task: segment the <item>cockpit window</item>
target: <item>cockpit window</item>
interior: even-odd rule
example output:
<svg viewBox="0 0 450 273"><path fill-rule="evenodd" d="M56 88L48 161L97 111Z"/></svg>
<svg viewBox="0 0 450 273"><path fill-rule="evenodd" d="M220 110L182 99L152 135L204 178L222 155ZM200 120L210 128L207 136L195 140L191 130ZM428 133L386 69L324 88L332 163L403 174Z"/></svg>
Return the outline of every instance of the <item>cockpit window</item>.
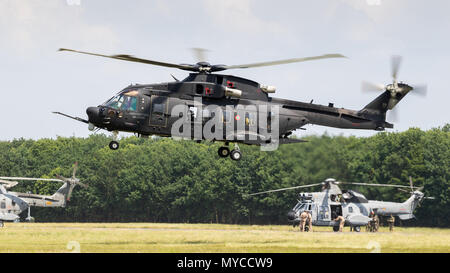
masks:
<svg viewBox="0 0 450 273"><path fill-rule="evenodd" d="M302 203L298 203L294 208L295 211L304 210L306 206L306 204Z"/></svg>
<svg viewBox="0 0 450 273"><path fill-rule="evenodd" d="M136 111L137 107L137 99L135 96L131 96L125 95L120 94L112 98L108 101L104 105L114 109L127 111L126 110L132 111Z"/></svg>
<svg viewBox="0 0 450 273"><path fill-rule="evenodd" d="M124 101L121 108L123 110L136 111L137 100L136 97L124 96Z"/></svg>

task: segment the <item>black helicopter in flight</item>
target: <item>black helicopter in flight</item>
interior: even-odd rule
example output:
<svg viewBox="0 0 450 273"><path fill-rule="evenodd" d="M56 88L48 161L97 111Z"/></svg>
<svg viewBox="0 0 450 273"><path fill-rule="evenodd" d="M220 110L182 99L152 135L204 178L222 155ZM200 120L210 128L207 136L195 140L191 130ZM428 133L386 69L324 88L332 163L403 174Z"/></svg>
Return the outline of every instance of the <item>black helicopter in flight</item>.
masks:
<svg viewBox="0 0 450 273"><path fill-rule="evenodd" d="M217 150L220 157L229 157L234 160L240 160L242 156L237 143L259 145L269 150L279 144L303 142L303 140L289 137L293 131L307 124L314 124L331 127L351 129L364 129L381 131L387 128L393 128L393 124L386 122L386 112L393 109L398 102L413 89L416 94L425 94L425 87L414 88L408 84L397 82L397 75L401 60L399 56L392 57L392 71L393 83L385 86L367 83L363 84L364 89L382 91L380 95L360 110L352 110L334 107L331 103L327 106L304 102L276 98L269 96L277 89L272 86L263 85L251 80L234 76L215 73L226 70L260 67L331 58L343 58L342 54L329 54L311 57L289 59L240 65L212 65L204 60L194 64L176 64L139 58L128 55L105 55L62 48L58 51L66 51L121 60L174 68L192 72L184 80L175 79L171 82L154 84L130 85L101 105L87 108L88 120L58 112L53 112L88 124L90 130L103 129L113 132L113 139L108 146L114 150L118 149L117 135L119 131L136 133L141 137L156 135L166 137L178 137L186 139L220 141L226 144ZM229 143L234 143L234 147L230 152Z"/></svg>

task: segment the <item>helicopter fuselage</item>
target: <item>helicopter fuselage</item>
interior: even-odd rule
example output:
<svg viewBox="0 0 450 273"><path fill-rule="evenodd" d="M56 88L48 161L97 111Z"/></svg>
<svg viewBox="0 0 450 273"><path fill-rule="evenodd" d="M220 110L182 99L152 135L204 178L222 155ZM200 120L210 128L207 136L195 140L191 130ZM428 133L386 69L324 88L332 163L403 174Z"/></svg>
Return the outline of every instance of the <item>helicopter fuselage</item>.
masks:
<svg viewBox="0 0 450 273"><path fill-rule="evenodd" d="M321 192L303 193L299 194L300 200L296 205L288 214L288 219L294 226L300 224L300 214L304 211L310 212L312 219L312 225L319 226L332 226L335 228L340 224L335 219L339 216L343 216L345 220L345 225L356 227L364 226L368 224L371 219L369 217L371 212L377 215L384 216L397 216L404 221L414 217L413 212L417 205L423 198L423 192L415 191L408 200L402 203L368 200L360 193L351 190L342 192L333 189L331 190L325 190Z"/></svg>
<svg viewBox="0 0 450 273"><path fill-rule="evenodd" d="M333 103L326 106L270 97L269 93L274 91L267 87L251 80L228 75L197 73L192 73L182 81L144 85L131 85L103 104L96 107L88 107L87 112L91 129L100 128L110 131L120 131L136 133L142 136L156 135L161 136L180 136L189 139L221 141L260 145L272 141L276 141L280 144L296 142L302 142L297 139L287 138L293 131L307 124L315 124L339 128L354 129L384 130L385 127L392 128L391 124L385 122L385 115L376 114L334 107ZM218 129L227 128L220 133L213 132L213 138L205 134L205 124L215 117L214 109L218 109L222 116L217 119L213 131ZM185 131L179 134L172 127L181 121L182 125L188 127L189 135ZM278 121L276 130L272 127L274 118ZM239 122L244 124L239 130ZM233 125L229 132L228 125ZM273 132L269 137L267 132Z"/></svg>

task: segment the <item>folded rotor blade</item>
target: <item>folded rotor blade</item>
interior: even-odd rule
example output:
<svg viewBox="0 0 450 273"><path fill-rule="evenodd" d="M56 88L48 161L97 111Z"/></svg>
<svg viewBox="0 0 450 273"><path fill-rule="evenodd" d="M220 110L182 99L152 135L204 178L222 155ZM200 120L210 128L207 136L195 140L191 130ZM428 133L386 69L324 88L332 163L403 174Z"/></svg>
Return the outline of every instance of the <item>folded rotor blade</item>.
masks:
<svg viewBox="0 0 450 273"><path fill-rule="evenodd" d="M346 57L340 54L326 54L324 55L310 57L298 58L287 59L274 61L264 62L255 63L239 65L233 65L229 66L225 65L224 68L226 69L247 68L258 67L269 66L285 64L315 60L321 59L336 58L344 58Z"/></svg>
<svg viewBox="0 0 450 273"><path fill-rule="evenodd" d="M79 51L70 49L62 48L61 48L57 51L66 51L84 54L102 57L110 58L120 60L142 63L160 66L167 67L177 68L185 70L192 70L192 67L189 65L182 65L169 63L139 58L129 55L119 54L121 55L106 55L94 53Z"/></svg>
<svg viewBox="0 0 450 273"><path fill-rule="evenodd" d="M63 180L57 179L53 179L39 178L35 178L17 177L0 177L0 179L9 180L15 180L32 181L41 181L58 182L64 182Z"/></svg>
<svg viewBox="0 0 450 273"><path fill-rule="evenodd" d="M347 184L355 185L372 186L390 187L406 188L410 188L410 186L399 185L387 184L378 184L368 183L350 182L342 182L340 183ZM416 186L415 188L417 188Z"/></svg>
<svg viewBox="0 0 450 273"><path fill-rule="evenodd" d="M263 192L259 192L251 194L245 194L248 196L258 195L267 193L283 191L288 190L296 189L300 188L311 187L319 185L322 185L322 183L318 183L314 184L304 185L291 187L278 189L274 190L265 191Z"/></svg>

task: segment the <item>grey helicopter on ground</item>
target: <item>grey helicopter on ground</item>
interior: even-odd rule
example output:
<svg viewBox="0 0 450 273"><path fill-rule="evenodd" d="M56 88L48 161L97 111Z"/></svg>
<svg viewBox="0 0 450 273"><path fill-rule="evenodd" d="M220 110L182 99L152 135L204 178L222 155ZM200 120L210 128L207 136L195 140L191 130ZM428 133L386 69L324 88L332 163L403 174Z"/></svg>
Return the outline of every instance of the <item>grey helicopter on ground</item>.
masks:
<svg viewBox="0 0 450 273"><path fill-rule="evenodd" d="M384 85L364 83L362 89L382 91L381 95L359 110L352 110L335 107L332 102L327 106L272 97L270 95L277 89L273 86L265 85L251 80L234 76L214 73L231 69L243 69L333 58L343 58L342 54L329 54L311 57L289 59L238 65L214 65L204 61L202 49L197 49L200 61L195 64L176 64L139 58L128 55L106 55L61 48L60 51L72 52L121 60L179 69L192 72L185 79L167 83L130 85L113 97L97 107L89 107L86 111L88 119L71 116L60 112L53 112L87 124L90 131L103 129L113 132L113 139L108 146L114 150L119 149L118 136L119 131L134 133L141 137L153 135L168 137L180 137L197 140L221 141L226 144L218 149L219 157L229 157L234 160L240 160L242 156L238 143L261 146L303 142L303 140L289 137L295 130L300 129L307 124L315 124L324 126L348 129L362 129L383 131L387 128L393 128L393 124L386 122L386 112L393 109L409 92L422 95L427 91L425 86L413 87L405 83L398 82L397 76L401 60L399 56L392 57L392 84ZM228 147L230 143L234 143L234 150ZM211 133L206 137L205 130Z"/></svg>
<svg viewBox="0 0 450 273"><path fill-rule="evenodd" d="M410 186L400 185L351 182L343 182L330 178L320 183L311 184L272 190L250 194L248 196L260 195L270 193L309 187L322 186L322 192L314 192L300 193L298 196L298 202L291 211L288 212L288 220L294 227L300 224L300 214L304 211L310 212L312 219L312 225L319 226L332 226L334 231L339 231L339 222L334 220L339 216L344 216L346 226L351 226L354 231L359 232L361 226L366 226L371 220L370 216L372 212L376 215L383 216L397 216L402 220L406 220L414 218L413 212L419 203L424 199L435 199L432 197L425 197L421 191L424 187L414 187L410 176ZM341 184L364 186L387 187L399 188L401 190L408 188L412 195L403 203L369 200L362 194L353 190L342 190L337 186Z"/></svg>
<svg viewBox="0 0 450 273"><path fill-rule="evenodd" d="M20 214L24 211L28 209L28 215L25 220L31 222L35 220L30 214L30 209L32 206L43 207L65 207L68 201L70 201L73 189L78 185L85 187L87 187L87 185L81 182L75 176L77 168L77 163L75 163L72 176L71 178L67 178L57 175L58 179L35 178L19 177L0 177L0 227L3 227L5 221L11 221L16 222L20 220ZM42 195L29 193L15 192L9 191L9 189L19 184L19 181L34 181L57 182L65 183L52 195Z"/></svg>

